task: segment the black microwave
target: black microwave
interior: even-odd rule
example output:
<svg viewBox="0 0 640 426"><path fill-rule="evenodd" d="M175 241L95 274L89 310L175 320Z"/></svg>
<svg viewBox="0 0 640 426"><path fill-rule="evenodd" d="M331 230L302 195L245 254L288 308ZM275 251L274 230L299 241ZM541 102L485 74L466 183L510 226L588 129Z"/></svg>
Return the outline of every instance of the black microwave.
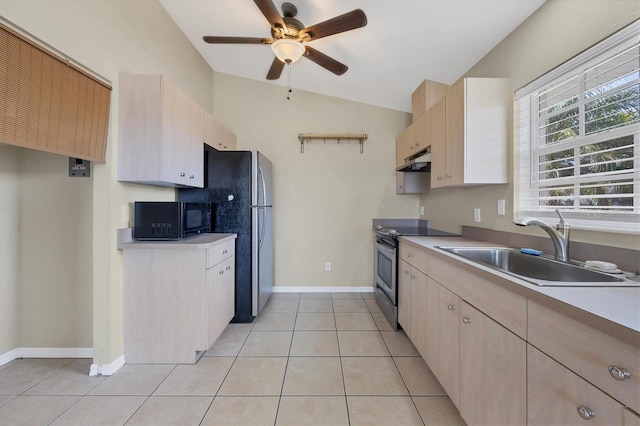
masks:
<svg viewBox="0 0 640 426"><path fill-rule="evenodd" d="M212 216L212 203L180 202L134 202L134 217L133 238L137 240L177 240L198 234L211 232Z"/></svg>

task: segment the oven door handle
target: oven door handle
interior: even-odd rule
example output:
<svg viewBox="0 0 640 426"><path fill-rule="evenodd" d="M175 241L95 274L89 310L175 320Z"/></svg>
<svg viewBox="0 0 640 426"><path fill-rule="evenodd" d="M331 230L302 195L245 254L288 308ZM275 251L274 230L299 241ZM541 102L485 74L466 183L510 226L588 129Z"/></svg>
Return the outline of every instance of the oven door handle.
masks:
<svg viewBox="0 0 640 426"><path fill-rule="evenodd" d="M376 237L376 243L383 245L391 249L394 249L395 251L396 247L395 246L390 244L382 238Z"/></svg>

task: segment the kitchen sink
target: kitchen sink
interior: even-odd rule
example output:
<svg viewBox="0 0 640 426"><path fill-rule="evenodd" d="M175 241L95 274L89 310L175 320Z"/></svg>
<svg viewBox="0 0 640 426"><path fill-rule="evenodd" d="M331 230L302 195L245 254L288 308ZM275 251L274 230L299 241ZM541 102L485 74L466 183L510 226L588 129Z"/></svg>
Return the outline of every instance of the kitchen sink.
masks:
<svg viewBox="0 0 640 426"><path fill-rule="evenodd" d="M622 275L617 276L603 273L588 269L578 264L560 262L547 257L521 253L520 250L512 248L438 247L443 250L471 261L482 264L541 286L636 286L640 285L627 279Z"/></svg>

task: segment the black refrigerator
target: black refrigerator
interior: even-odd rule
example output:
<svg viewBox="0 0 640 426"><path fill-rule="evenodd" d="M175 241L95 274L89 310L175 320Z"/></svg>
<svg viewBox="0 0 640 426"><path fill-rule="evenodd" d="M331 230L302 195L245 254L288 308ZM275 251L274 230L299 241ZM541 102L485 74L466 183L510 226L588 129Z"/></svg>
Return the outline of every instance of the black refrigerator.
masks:
<svg viewBox="0 0 640 426"><path fill-rule="evenodd" d="M205 185L204 189L194 188L178 189L178 200L192 202L212 202L213 215L212 232L221 233L236 233L235 315L232 322L251 322L262 310L270 296L273 284L273 261L272 164L264 155L256 151L218 151L205 145Z"/></svg>

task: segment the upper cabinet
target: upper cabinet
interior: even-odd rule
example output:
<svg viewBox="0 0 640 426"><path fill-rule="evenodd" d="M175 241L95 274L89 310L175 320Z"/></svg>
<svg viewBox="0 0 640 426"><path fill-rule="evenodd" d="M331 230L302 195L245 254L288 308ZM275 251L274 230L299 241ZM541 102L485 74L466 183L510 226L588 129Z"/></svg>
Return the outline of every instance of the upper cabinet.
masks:
<svg viewBox="0 0 640 426"><path fill-rule="evenodd" d="M221 123L209 114L205 112L204 115L204 143L218 150L235 150L237 146L236 136Z"/></svg>
<svg viewBox="0 0 640 426"><path fill-rule="evenodd" d="M465 78L454 84L447 93L445 118L446 128L445 157L446 157L445 186L500 184L507 183L507 143L509 100L509 84L507 79L487 78Z"/></svg>
<svg viewBox="0 0 640 426"><path fill-rule="evenodd" d="M204 159L203 140L204 118L202 109L189 98L164 76L156 75L121 75L119 82L118 180L168 186L182 186L203 187L203 175Z"/></svg>
<svg viewBox="0 0 640 426"><path fill-rule="evenodd" d="M402 165L406 158L429 149L431 153L431 188L507 183L507 139L509 111L509 84L507 79L487 78L465 78L450 86L425 80L412 95L413 117L413 124L397 137L397 157L396 166Z"/></svg>

